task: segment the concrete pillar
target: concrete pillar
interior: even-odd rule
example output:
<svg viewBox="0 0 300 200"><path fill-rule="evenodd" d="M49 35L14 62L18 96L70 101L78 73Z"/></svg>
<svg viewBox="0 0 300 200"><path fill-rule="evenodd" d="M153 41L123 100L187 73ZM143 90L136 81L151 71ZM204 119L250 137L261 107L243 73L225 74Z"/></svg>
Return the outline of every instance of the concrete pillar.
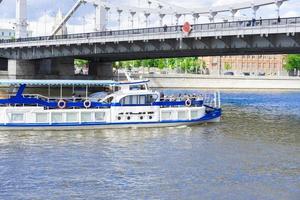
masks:
<svg viewBox="0 0 300 200"><path fill-rule="evenodd" d="M91 76L96 80L109 80L113 78L113 70L112 63L110 62L92 61L91 61L89 65L89 76Z"/></svg>
<svg viewBox="0 0 300 200"><path fill-rule="evenodd" d="M23 38L27 37L27 4L27 0L17 0L16 3L16 29L15 34L16 32L16 38Z"/></svg>
<svg viewBox="0 0 300 200"><path fill-rule="evenodd" d="M31 60L8 60L8 75L9 79L34 79L36 74L36 62Z"/></svg>
<svg viewBox="0 0 300 200"><path fill-rule="evenodd" d="M56 59L52 59L51 62L51 75L55 75L62 79L73 79L75 74L74 65L74 58L58 58Z"/></svg>
<svg viewBox="0 0 300 200"><path fill-rule="evenodd" d="M9 60L5 59L0 58L0 71L7 71L8 67L8 61Z"/></svg>
<svg viewBox="0 0 300 200"><path fill-rule="evenodd" d="M41 59L43 60L39 60L38 63L39 67L38 72L38 74L43 75L50 75L51 73L51 68L52 60L50 59Z"/></svg>
<svg viewBox="0 0 300 200"><path fill-rule="evenodd" d="M54 59L32 60L8 60L8 77L11 79L75 79L74 62L74 58L56 58ZM113 78L113 70L111 62L103 62L94 60L90 62L89 69L89 79L92 78L96 80L105 80Z"/></svg>
<svg viewBox="0 0 300 200"><path fill-rule="evenodd" d="M106 30L107 22L107 11L106 7L104 5L106 2L106 0L96 0L94 4L95 8L95 30L98 31L104 31Z"/></svg>

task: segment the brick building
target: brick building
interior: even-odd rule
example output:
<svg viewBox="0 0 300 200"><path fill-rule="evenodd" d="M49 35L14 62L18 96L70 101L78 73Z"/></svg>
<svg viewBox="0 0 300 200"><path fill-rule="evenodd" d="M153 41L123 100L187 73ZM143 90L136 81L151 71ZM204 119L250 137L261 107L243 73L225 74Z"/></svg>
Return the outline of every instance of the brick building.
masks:
<svg viewBox="0 0 300 200"><path fill-rule="evenodd" d="M201 58L205 61L210 74L215 75L219 74L223 74L228 71L232 72L236 75L241 75L245 73L252 75L264 74L274 76L280 75L280 76L288 74L283 67L284 61L284 55L245 55L243 56L215 56L205 57Z"/></svg>

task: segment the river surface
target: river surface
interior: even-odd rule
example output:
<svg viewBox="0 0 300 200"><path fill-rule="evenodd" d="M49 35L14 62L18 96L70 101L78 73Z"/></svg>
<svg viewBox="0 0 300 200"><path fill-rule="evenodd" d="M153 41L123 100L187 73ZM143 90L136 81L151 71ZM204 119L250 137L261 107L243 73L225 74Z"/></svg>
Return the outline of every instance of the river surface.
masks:
<svg viewBox="0 0 300 200"><path fill-rule="evenodd" d="M189 127L118 130L53 132L0 132L0 199L196 199L241 199L245 200L262 199L266 200L281 199L300 199L300 92L222 92L224 115L221 123Z"/></svg>

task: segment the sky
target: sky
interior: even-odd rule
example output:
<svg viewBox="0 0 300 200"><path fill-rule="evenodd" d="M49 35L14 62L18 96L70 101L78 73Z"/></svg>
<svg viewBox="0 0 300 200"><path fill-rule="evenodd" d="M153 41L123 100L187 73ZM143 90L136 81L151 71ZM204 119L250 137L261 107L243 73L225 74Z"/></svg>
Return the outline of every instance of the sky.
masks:
<svg viewBox="0 0 300 200"><path fill-rule="evenodd" d="M54 17L59 9L60 9L64 15L74 4L77 0L27 0L28 8L28 13L29 29L34 32L35 35L48 35L53 26ZM68 23L68 32L72 33L77 32L92 31L94 27L94 8L92 4L87 4L83 6L82 5ZM187 8L197 8L213 6L228 5L234 5L238 0L191 0L187 1L177 0L162 0L171 4ZM11 28L13 27L15 12L15 0L3 0L0 6L0 28ZM280 11L282 17L287 17L300 16L300 0L290 0L283 4ZM110 3L117 6L128 5L147 7L146 0L106 0ZM276 5L271 5L259 9L257 13L257 17L268 18L272 18L276 17ZM118 16L115 10L108 13L108 20L109 24L108 29L118 29ZM121 24L121 28L126 28L131 27L130 19L128 14L124 13L122 16ZM145 26L143 13L135 16L135 22L134 27ZM237 13L237 17L243 18L251 18L252 14L251 10L246 10ZM158 16L151 15L149 19L151 26L159 26ZM216 16L218 20L230 19L230 13L223 13ZM167 16L165 19L164 23L171 25L175 23L175 17ZM194 21L190 15L185 17L181 17L180 22L181 24L185 21ZM208 17L200 17L199 23L204 22L208 22ZM239 0L239 2L248 2L252 0ZM143 22L138 25L137 21ZM158 6L153 3L151 6Z"/></svg>

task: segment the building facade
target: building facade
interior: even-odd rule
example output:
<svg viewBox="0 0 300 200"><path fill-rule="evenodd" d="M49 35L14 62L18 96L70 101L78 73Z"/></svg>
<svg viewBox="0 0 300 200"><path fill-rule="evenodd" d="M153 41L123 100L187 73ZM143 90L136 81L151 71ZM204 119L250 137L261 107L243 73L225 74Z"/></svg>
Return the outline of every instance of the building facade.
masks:
<svg viewBox="0 0 300 200"><path fill-rule="evenodd" d="M221 75L227 72L231 72L235 75L241 75L245 74L252 75L260 75L279 76L283 76L288 74L284 67L283 68L284 63L284 59L285 55L244 55L242 56L216 56L204 57L202 58L205 62L210 74L215 75Z"/></svg>
<svg viewBox="0 0 300 200"><path fill-rule="evenodd" d="M13 29L1 29L0 27L0 39L11 39L15 37L15 30Z"/></svg>
<svg viewBox="0 0 300 200"><path fill-rule="evenodd" d="M10 39L16 38L16 34L14 29L12 29L0 28L0 39L5 39L3 40ZM27 31L27 37L32 37L32 31Z"/></svg>

